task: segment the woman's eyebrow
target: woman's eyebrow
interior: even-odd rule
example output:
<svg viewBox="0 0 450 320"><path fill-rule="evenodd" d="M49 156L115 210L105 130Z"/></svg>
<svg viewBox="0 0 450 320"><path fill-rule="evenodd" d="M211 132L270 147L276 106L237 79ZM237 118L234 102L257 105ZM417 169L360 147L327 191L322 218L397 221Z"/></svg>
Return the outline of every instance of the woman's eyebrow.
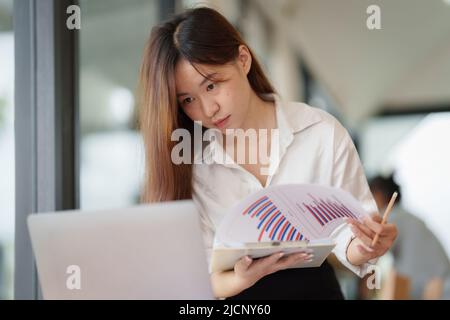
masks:
<svg viewBox="0 0 450 320"><path fill-rule="evenodd" d="M204 78L200 84L199 83L199 87L203 86L207 81L211 81L211 77L212 78L218 74L217 72L213 72L213 73L208 74L202 77L204 77ZM177 96L178 97L184 96L189 94L187 93L178 93Z"/></svg>
<svg viewBox="0 0 450 320"><path fill-rule="evenodd" d="M204 78L200 84L199 83L199 87L203 86L206 83L204 82L211 81L211 77L212 79L216 74L217 76L217 72L213 72L213 73L208 74L204 76Z"/></svg>

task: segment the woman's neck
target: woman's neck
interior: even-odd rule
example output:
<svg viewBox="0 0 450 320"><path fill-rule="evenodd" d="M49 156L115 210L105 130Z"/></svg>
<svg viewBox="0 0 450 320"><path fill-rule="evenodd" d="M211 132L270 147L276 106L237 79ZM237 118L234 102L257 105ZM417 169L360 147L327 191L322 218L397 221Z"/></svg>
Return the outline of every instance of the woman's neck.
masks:
<svg viewBox="0 0 450 320"><path fill-rule="evenodd" d="M243 130L245 135L247 134L247 130L256 130L256 141L252 141L252 139L239 139L238 135L234 134L230 136L224 134L224 143L228 151L229 150L234 150L233 154L233 158L236 162L236 155L240 152L244 152L246 163L251 163L247 161L249 157L249 152L256 152L256 156L261 157L260 148L265 147L262 152L266 153L266 157L270 157L271 143L271 139L272 129L277 129L276 120L276 111L274 102L268 102L261 99L255 93L251 96L247 115L244 122L239 129ZM258 130L265 129L266 131L264 134ZM252 132L248 134L252 137ZM260 160L256 161L261 164ZM256 145L251 144L256 142Z"/></svg>
<svg viewBox="0 0 450 320"><path fill-rule="evenodd" d="M257 130L262 129L266 129L270 130L276 128L276 124L275 109L274 102L266 101L263 100L257 95L253 92L250 98L249 106L247 115L242 125L242 129L245 131L249 129L253 129Z"/></svg>

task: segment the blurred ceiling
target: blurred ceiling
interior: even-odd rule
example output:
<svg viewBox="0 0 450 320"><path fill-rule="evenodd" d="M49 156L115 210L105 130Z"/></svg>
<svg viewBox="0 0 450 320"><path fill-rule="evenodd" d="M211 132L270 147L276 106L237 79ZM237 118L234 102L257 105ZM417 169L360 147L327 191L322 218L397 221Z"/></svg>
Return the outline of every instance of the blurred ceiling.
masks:
<svg viewBox="0 0 450 320"><path fill-rule="evenodd" d="M342 113L354 124L388 105L391 110L422 109L433 106L450 106L450 0L338 0L251 0L252 4L274 25L282 30L289 43L305 61L313 74L324 86L340 108ZM145 40L157 18L157 0L80 0L82 11L82 28L80 34L81 65L88 71L134 91L136 85L139 65ZM366 27L367 7L373 3L381 7L381 30L370 30ZM0 15L11 16L12 0L0 0ZM95 81L86 86L95 93ZM224 2L238 4L238 0ZM199 1L184 0L188 3L194 3ZM92 106L96 101L92 101L87 105Z"/></svg>
<svg viewBox="0 0 450 320"><path fill-rule="evenodd" d="M157 21L157 0L134 0L130 1L120 0L80 0L82 28L80 34L80 54L81 64L84 69L99 73L102 76L134 91L138 78L139 68L146 39L148 38L151 28Z"/></svg>
<svg viewBox="0 0 450 320"><path fill-rule="evenodd" d="M136 92L139 73L139 68L145 43L149 35L151 28L157 21L158 10L157 1L153 0L80 0L81 14L81 29L79 35L80 83L80 121L82 134L92 131L121 128L117 123L122 121L113 120L119 116L114 116L114 106L121 101L112 103L118 90L128 89L130 94ZM122 116L126 122L127 118Z"/></svg>
<svg viewBox="0 0 450 320"><path fill-rule="evenodd" d="M450 1L442 0L387 0L383 1L351 0L334 1L324 0L254 0L271 22L282 27L286 36L292 44L300 53L317 79L322 82L346 115L354 121L360 120L386 106L392 109L402 109L425 108L434 105L450 105ZM366 26L367 6L377 4L381 10L381 30L369 30Z"/></svg>

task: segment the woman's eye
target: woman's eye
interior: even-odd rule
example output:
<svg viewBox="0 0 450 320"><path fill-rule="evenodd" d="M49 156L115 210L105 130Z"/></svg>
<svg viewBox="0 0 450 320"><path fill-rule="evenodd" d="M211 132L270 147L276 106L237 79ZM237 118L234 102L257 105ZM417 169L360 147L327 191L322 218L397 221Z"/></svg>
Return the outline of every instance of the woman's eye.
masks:
<svg viewBox="0 0 450 320"><path fill-rule="evenodd" d="M184 99L182 103L184 105L188 104L192 102L192 98L188 97L189 98Z"/></svg>
<svg viewBox="0 0 450 320"><path fill-rule="evenodd" d="M207 87L207 91L210 91L214 89L216 85L213 83L209 84Z"/></svg>

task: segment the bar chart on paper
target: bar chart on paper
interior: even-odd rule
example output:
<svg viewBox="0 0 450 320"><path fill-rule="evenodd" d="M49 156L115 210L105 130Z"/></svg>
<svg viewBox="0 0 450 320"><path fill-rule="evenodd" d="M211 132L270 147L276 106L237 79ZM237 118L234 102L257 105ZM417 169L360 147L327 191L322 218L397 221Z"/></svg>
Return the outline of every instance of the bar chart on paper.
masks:
<svg viewBox="0 0 450 320"><path fill-rule="evenodd" d="M231 213L226 215L219 228L217 234L224 241L253 242L276 241L287 241L312 240L328 238L339 226L345 223L344 218L351 218L359 220L366 214L356 199L346 191L335 188L317 185L298 185L282 185L266 188L248 197L234 207Z"/></svg>
<svg viewBox="0 0 450 320"><path fill-rule="evenodd" d="M349 195L341 190L333 188L326 188L312 185L308 187L286 188L273 189L279 202L281 207L296 219L302 233L312 239L317 239L329 237L335 229L345 222L343 218L352 218L357 220L364 214L364 210L359 206L358 202Z"/></svg>
<svg viewBox="0 0 450 320"><path fill-rule="evenodd" d="M255 225L258 231L258 242L270 240L273 241L292 241L307 240L288 219L283 213L268 196L263 196L252 203L243 211L242 215L254 219Z"/></svg>
<svg viewBox="0 0 450 320"><path fill-rule="evenodd" d="M333 200L327 199L317 198L312 195L308 192L308 196L309 196L313 202L308 205L304 202L302 203L303 209L307 210L311 216L313 216L318 223L323 226L329 222L339 218L352 218L357 219L357 216L350 211L344 204L336 198L332 199Z"/></svg>

